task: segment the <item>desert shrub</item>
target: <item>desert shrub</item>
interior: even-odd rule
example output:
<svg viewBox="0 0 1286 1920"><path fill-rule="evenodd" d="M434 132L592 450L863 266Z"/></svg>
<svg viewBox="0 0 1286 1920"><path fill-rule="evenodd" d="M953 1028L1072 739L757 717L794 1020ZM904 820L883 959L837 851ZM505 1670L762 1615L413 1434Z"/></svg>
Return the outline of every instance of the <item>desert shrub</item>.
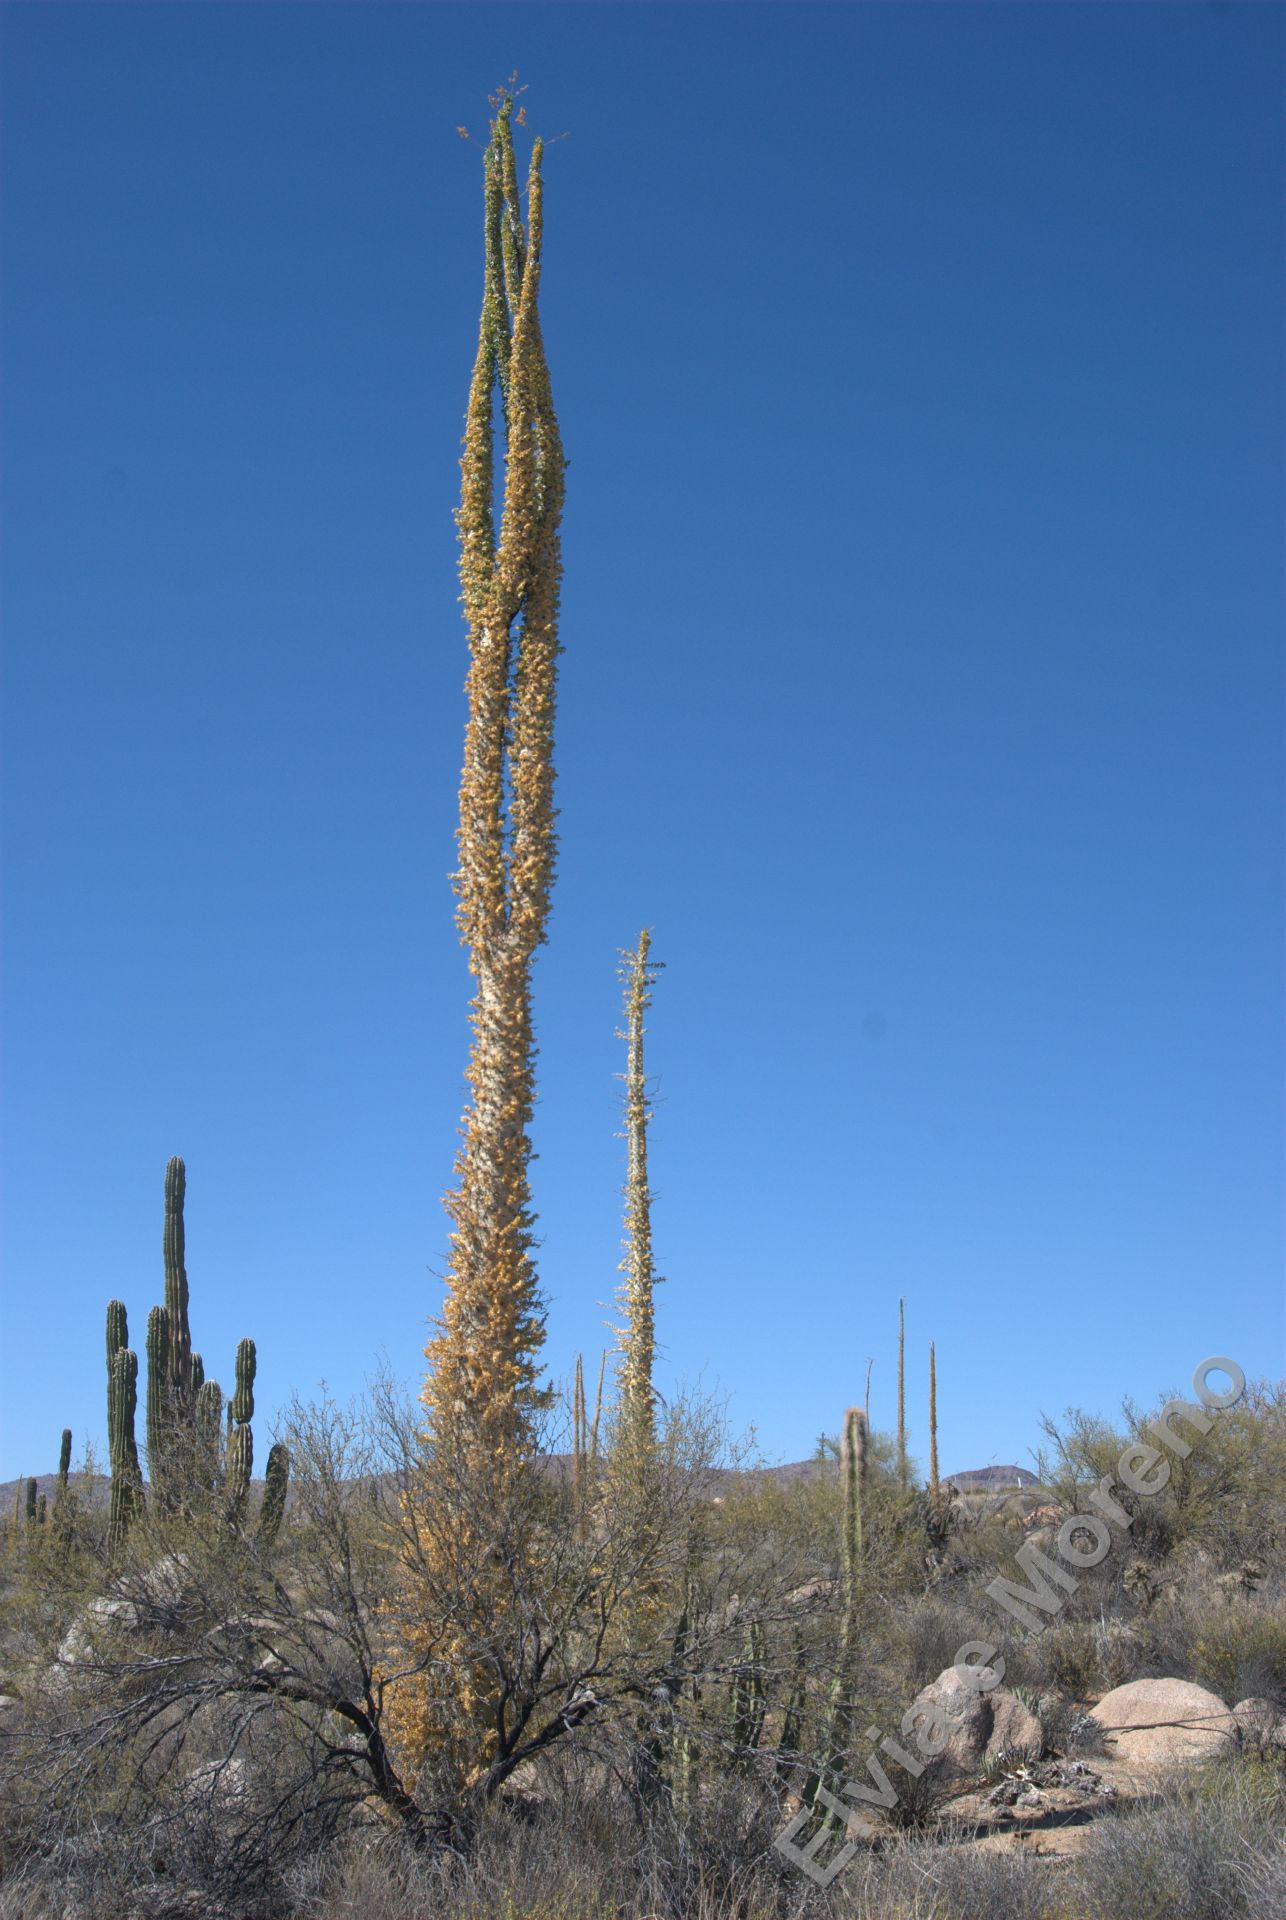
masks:
<svg viewBox="0 0 1286 1920"><path fill-rule="evenodd" d="M767 1834L743 1793L709 1796L691 1827L661 1818L640 1828L618 1798L600 1793L579 1803L570 1819L566 1808L549 1808L522 1823L492 1815L484 1822L467 1857L417 1855L398 1839L350 1849L299 1886L299 1920L445 1920L645 1920L729 1920L779 1920L817 1906L816 1891L779 1857L762 1849Z"/></svg>
<svg viewBox="0 0 1286 1920"><path fill-rule="evenodd" d="M1102 1692L1111 1690L1142 1674L1148 1664L1150 1636L1131 1621L1112 1620L1099 1623L1092 1631L1096 1669L1096 1689Z"/></svg>
<svg viewBox="0 0 1286 1920"><path fill-rule="evenodd" d="M977 1611L935 1596L927 1596L911 1603L904 1614L897 1652L907 1688L916 1691L935 1680L942 1671L951 1666L960 1647L978 1638Z"/></svg>
<svg viewBox="0 0 1286 1920"><path fill-rule="evenodd" d="M1194 1678L1231 1704L1254 1695L1286 1702L1286 1619L1258 1606L1234 1603L1205 1617L1189 1655Z"/></svg>
<svg viewBox="0 0 1286 1920"><path fill-rule="evenodd" d="M1184 1548L1207 1550L1222 1571L1259 1557L1279 1561L1286 1546L1286 1524L1279 1492L1286 1473L1286 1387L1252 1382L1240 1403L1217 1416L1204 1435L1179 1427L1192 1446L1186 1458L1168 1455L1171 1472L1165 1488L1149 1498L1117 1491L1122 1504L1133 1517L1128 1554L1158 1566ZM1103 1474L1112 1474L1127 1440L1150 1440L1148 1428L1156 1413L1127 1403L1119 1426L1072 1408L1061 1421L1043 1420L1046 1443L1038 1462L1041 1479L1069 1511L1079 1508ZM1163 1395L1162 1400L1192 1398L1189 1392Z"/></svg>
<svg viewBox="0 0 1286 1920"><path fill-rule="evenodd" d="M1095 1829L1075 1874L1076 1912L1089 1920L1240 1920L1267 1920L1267 1911L1251 1905L1252 1870L1263 1870L1280 1848L1282 1797L1272 1770L1235 1761L1205 1768L1189 1783L1173 1789L1157 1804L1144 1811L1106 1818Z"/></svg>
<svg viewBox="0 0 1286 1920"><path fill-rule="evenodd" d="M1090 1623L1062 1620L1049 1627L1038 1641L1024 1640L1021 1651L1021 1665L1024 1671L1030 1671L1033 1683L1043 1682L1049 1689L1080 1700L1099 1690L1100 1658L1094 1628Z"/></svg>
<svg viewBox="0 0 1286 1920"><path fill-rule="evenodd" d="M947 1834L947 1843L905 1839L873 1858L855 1862L835 1883L837 1920L1059 1920L1060 1911L1053 1898L1047 1867L1026 1853L993 1851L970 1843L959 1831Z"/></svg>
<svg viewBox="0 0 1286 1920"><path fill-rule="evenodd" d="M1038 1700L1037 1711L1044 1727L1046 1746L1052 1752L1068 1757L1086 1758L1107 1751L1104 1729L1083 1704L1052 1694L1044 1694Z"/></svg>

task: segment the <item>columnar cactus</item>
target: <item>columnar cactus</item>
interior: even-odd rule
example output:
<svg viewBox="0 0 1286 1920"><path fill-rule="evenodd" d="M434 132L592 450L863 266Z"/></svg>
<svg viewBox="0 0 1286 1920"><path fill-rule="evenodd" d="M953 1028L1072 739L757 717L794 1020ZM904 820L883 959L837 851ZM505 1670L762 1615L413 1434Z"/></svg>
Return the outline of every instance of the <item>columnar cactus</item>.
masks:
<svg viewBox="0 0 1286 1920"><path fill-rule="evenodd" d="M285 1509L288 1488L289 1454L287 1446L281 1442L277 1442L270 1448L265 1469L264 1491L260 1510L259 1537L266 1548L272 1546L280 1529Z"/></svg>
<svg viewBox="0 0 1286 1920"><path fill-rule="evenodd" d="M27 1479L25 1491L25 1519L29 1526L35 1525L37 1520L37 1481L34 1476Z"/></svg>
<svg viewBox="0 0 1286 1920"><path fill-rule="evenodd" d="M111 1476L108 1540L110 1553L118 1551L141 1504L141 1480L134 1429L137 1395L138 1360L133 1350L120 1347L114 1356L108 1394L108 1429Z"/></svg>
<svg viewBox="0 0 1286 1920"><path fill-rule="evenodd" d="M867 1544L866 1515L867 1493L867 1429L863 1409L853 1407L845 1415L840 1452L842 1509L841 1532L841 1613L838 1657L823 1743L823 1775L842 1777L849 1745L860 1633L860 1612L862 1597L862 1566ZM821 1778L814 1775L805 1791L805 1798L812 1799Z"/></svg>
<svg viewBox="0 0 1286 1920"><path fill-rule="evenodd" d="M168 1364L169 1319L166 1307L155 1305L148 1314L146 1338L147 1377L146 1396L146 1443L150 1475L155 1486L160 1487L164 1480L170 1437L168 1418L167 1368Z"/></svg>
<svg viewBox="0 0 1286 1920"><path fill-rule="evenodd" d="M227 1408L232 1423L228 1436L226 1469L228 1490L234 1510L239 1514L243 1509L249 1493L253 1462L253 1437L250 1423L254 1412L253 1386L256 1368L256 1350L253 1340L246 1338L239 1343L236 1358L236 1386Z"/></svg>
<svg viewBox="0 0 1286 1920"><path fill-rule="evenodd" d="M111 1374L115 1353L128 1345L128 1326L126 1305L118 1300L113 1300L108 1303L106 1315L106 1361L109 1378Z"/></svg>
<svg viewBox="0 0 1286 1920"><path fill-rule="evenodd" d="M239 1425L248 1425L253 1418L254 1408L253 1388L257 1364L256 1348L253 1339L243 1338L238 1346L235 1365L235 1389L229 1404L229 1412L234 1422Z"/></svg>
<svg viewBox="0 0 1286 1920"><path fill-rule="evenodd" d="M72 1446L72 1429L63 1429L61 1435L59 1461L53 1511L55 1526L64 1534L70 1517L69 1500L69 1480Z"/></svg>
<svg viewBox="0 0 1286 1920"><path fill-rule="evenodd" d="M171 1158L165 1173L163 1245L166 1304L152 1307L147 1324L146 1438L150 1476L162 1513L191 1512L193 1502L214 1493L224 1476L225 1464L220 1429L224 1398L217 1382L206 1380L202 1357L191 1348L183 1213L186 1179L183 1160ZM120 1360L128 1350L128 1323L124 1304L115 1300L108 1305L106 1339L109 1382L109 1424L113 1480L112 1542L118 1546L142 1500L142 1478L133 1428L137 1391L137 1358L131 1353L132 1370ZM243 1339L237 1351L235 1391L228 1405L227 1476L235 1512L241 1511L248 1493L253 1462L251 1422L256 1355L253 1341Z"/></svg>
<svg viewBox="0 0 1286 1920"><path fill-rule="evenodd" d="M196 1400L196 1416L198 1437L207 1448L217 1451L221 1438L221 1426L223 1414L223 1393L218 1381L203 1381Z"/></svg>
<svg viewBox="0 0 1286 1920"><path fill-rule="evenodd" d="M840 1464L843 1504L842 1583L846 1618L851 1618L856 1608L860 1567L864 1552L867 1493L867 1427L862 1409L850 1408L846 1415L841 1445Z"/></svg>
<svg viewBox="0 0 1286 1920"><path fill-rule="evenodd" d="M196 1433L196 1473L204 1491L212 1492L217 1489L222 1474L222 1430L223 1396L218 1381L203 1381L196 1395L195 1411Z"/></svg>
<svg viewBox="0 0 1286 1920"><path fill-rule="evenodd" d="M125 1305L117 1299L108 1303L106 1319L106 1343L107 1349L109 1459L114 1477L116 1472L115 1457L111 1449L111 1437L113 1429L113 1401L119 1356L128 1349L128 1323ZM142 1474L134 1432L134 1409L131 1405L125 1437L124 1471L141 1499ZM134 1376L137 1381L137 1359L135 1355Z"/></svg>
<svg viewBox="0 0 1286 1920"><path fill-rule="evenodd" d="M185 1231L184 1227L185 1167L181 1158L172 1157L167 1165L164 1187L163 1253L165 1273L165 1307L167 1318L166 1380L176 1421L182 1421L190 1416L192 1393L192 1355L188 1315L189 1291L185 1263Z"/></svg>
<svg viewBox="0 0 1286 1920"><path fill-rule="evenodd" d="M228 1440L226 1463L226 1482L230 1505L236 1518L242 1514L249 1492L253 1460L252 1433L250 1427L237 1425L233 1428Z"/></svg>

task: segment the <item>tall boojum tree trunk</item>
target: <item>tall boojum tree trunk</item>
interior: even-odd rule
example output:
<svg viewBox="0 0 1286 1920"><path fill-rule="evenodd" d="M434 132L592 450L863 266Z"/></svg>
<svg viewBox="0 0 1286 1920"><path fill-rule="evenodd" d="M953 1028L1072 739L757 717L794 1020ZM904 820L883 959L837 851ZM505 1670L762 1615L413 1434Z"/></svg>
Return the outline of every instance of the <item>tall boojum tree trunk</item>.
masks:
<svg viewBox="0 0 1286 1920"><path fill-rule="evenodd" d="M650 932L644 928L635 949L622 955L621 977L624 986L627 1048L626 1099L627 1180L625 1190L625 1253L619 1266L624 1278L618 1297L625 1321L619 1332L617 1448L626 1471L640 1469L656 1444L654 1369L655 1347L654 1287L660 1283L653 1264L650 1190L648 1182L647 1136L651 1113L647 1098L644 1059L645 1015L651 1004L651 991L661 964L650 959Z"/></svg>
<svg viewBox="0 0 1286 1920"><path fill-rule="evenodd" d="M475 983L468 1082L471 1096L456 1166L457 1184L445 1203L453 1223L448 1289L438 1332L425 1351L430 1366L423 1393L432 1431L492 1464L521 1461L529 1447L545 1318L532 1251L534 1219L528 1177L535 1055L532 1013L532 960L546 933L555 857L553 745L564 462L538 316L542 231L541 141L535 141L527 183L527 221L522 218L513 143L511 98L501 100L484 159L485 275L480 337L467 410L459 525L462 596L469 635L468 707L458 835L458 924ZM494 524L496 403L498 398L506 445L499 539Z"/></svg>

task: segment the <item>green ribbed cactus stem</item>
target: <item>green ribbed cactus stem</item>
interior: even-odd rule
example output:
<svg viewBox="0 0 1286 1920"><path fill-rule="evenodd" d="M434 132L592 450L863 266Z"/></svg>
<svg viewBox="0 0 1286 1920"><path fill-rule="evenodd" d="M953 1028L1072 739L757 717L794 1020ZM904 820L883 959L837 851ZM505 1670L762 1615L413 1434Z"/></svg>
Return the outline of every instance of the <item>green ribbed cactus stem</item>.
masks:
<svg viewBox="0 0 1286 1920"><path fill-rule="evenodd" d="M28 1525L36 1525L37 1511L37 1481L33 1476L27 1479L25 1490L25 1518Z"/></svg>
<svg viewBox="0 0 1286 1920"><path fill-rule="evenodd" d="M196 1400L197 1431L204 1444L212 1448L217 1448L221 1440L221 1426L223 1415L223 1396L221 1387L216 1380L203 1381Z"/></svg>
<svg viewBox="0 0 1286 1920"><path fill-rule="evenodd" d="M47 1495L42 1491L38 1497L36 1518L38 1525L45 1526L47 1519Z"/></svg>
<svg viewBox="0 0 1286 1920"><path fill-rule="evenodd" d="M218 1381L203 1381L196 1395L195 1410L197 1457L197 1477L204 1491L213 1491L217 1488L222 1472L222 1433L223 1393Z"/></svg>
<svg viewBox="0 0 1286 1920"><path fill-rule="evenodd" d="M150 1478L158 1489L164 1487L171 1443L168 1417L168 1390L167 1383L169 1319L165 1306L152 1306L148 1316L145 1347L147 1366L146 1397L146 1446Z"/></svg>
<svg viewBox="0 0 1286 1920"><path fill-rule="evenodd" d="M846 1413L841 1445L840 1464L843 1502L842 1574L845 1617L851 1617L857 1602L857 1587L860 1563L863 1557L868 1473L866 1420L862 1410L854 1407Z"/></svg>
<svg viewBox="0 0 1286 1920"><path fill-rule="evenodd" d="M254 1409L253 1387L256 1369L256 1350L254 1341L245 1337L239 1343L236 1356L236 1385L228 1404L230 1425L227 1444L227 1483L232 1505L238 1515L243 1511L249 1492L253 1461L253 1438L250 1424Z"/></svg>
<svg viewBox="0 0 1286 1920"><path fill-rule="evenodd" d="M116 1353L129 1345L127 1311L124 1302L113 1300L108 1303L106 1315L106 1362L109 1379Z"/></svg>
<svg viewBox="0 0 1286 1920"><path fill-rule="evenodd" d="M131 1349L121 1348L114 1357L108 1395L108 1430L111 1471L111 1491L108 1534L109 1551L114 1554L118 1551L138 1510L140 1499L140 1481L134 1424L137 1402L138 1357Z"/></svg>
<svg viewBox="0 0 1286 1920"><path fill-rule="evenodd" d="M243 1510L249 1493L253 1461L253 1448L252 1431L249 1425L234 1425L227 1443L226 1466L226 1483L233 1515L239 1516Z"/></svg>
<svg viewBox="0 0 1286 1920"><path fill-rule="evenodd" d="M200 1353L194 1352L192 1356L192 1390L194 1402L205 1382L205 1373L203 1359Z"/></svg>
<svg viewBox="0 0 1286 1920"><path fill-rule="evenodd" d="M252 1420L254 1411L253 1389L256 1371L256 1349L253 1339L245 1338L239 1343L236 1356L235 1390L229 1404L229 1412L234 1422L239 1425L246 1425Z"/></svg>
<svg viewBox="0 0 1286 1920"><path fill-rule="evenodd" d="M187 1414L191 1398L191 1341L188 1317L189 1291L185 1263L184 1205L186 1180L184 1161L174 1156L167 1164L164 1186L163 1254L165 1273L165 1306L168 1317L167 1384L174 1398L176 1415L181 1418Z"/></svg>
<svg viewBox="0 0 1286 1920"><path fill-rule="evenodd" d="M863 1592L861 1574L866 1545L865 1513L867 1494L867 1430L863 1409L852 1407L845 1414L840 1451L842 1512L841 1533L841 1611L839 1651L822 1748L822 1781L834 1790L845 1775L854 1703L853 1697L860 1637L860 1611ZM814 1776L805 1792L811 1800L819 1782ZM839 1818L831 1811L827 1823L833 1828Z"/></svg>
<svg viewBox="0 0 1286 1920"><path fill-rule="evenodd" d="M70 1512L69 1478L72 1448L72 1429L63 1429L61 1435L59 1461L53 1511L54 1524L65 1536Z"/></svg>
<svg viewBox="0 0 1286 1920"><path fill-rule="evenodd" d="M288 1488L289 1466L289 1450L283 1442L277 1442L271 1447L266 1464L264 1489L260 1512L259 1538L266 1547L271 1547L275 1541L283 1519Z"/></svg>

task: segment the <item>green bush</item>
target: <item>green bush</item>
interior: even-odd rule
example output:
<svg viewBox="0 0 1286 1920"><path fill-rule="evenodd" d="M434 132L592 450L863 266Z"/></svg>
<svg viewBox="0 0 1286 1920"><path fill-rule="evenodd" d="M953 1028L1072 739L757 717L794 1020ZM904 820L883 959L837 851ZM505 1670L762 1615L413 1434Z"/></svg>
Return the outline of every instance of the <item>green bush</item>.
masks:
<svg viewBox="0 0 1286 1920"><path fill-rule="evenodd" d="M1257 1606L1234 1603L1209 1616L1201 1626L1190 1654L1195 1679L1232 1705L1249 1696L1286 1697L1286 1619Z"/></svg>

